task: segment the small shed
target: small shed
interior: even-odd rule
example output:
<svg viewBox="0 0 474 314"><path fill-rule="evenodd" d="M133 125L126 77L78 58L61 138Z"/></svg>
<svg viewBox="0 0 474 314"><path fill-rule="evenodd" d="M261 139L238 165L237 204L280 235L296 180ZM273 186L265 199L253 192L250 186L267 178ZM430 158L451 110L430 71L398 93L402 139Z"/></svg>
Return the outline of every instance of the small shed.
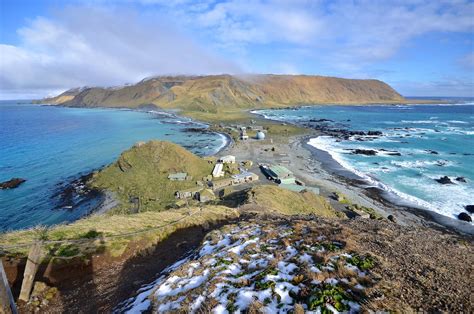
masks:
<svg viewBox="0 0 474 314"><path fill-rule="evenodd" d="M260 180L257 174L250 172L244 171L240 173L232 176L233 182L233 184L241 184L256 181Z"/></svg>
<svg viewBox="0 0 474 314"><path fill-rule="evenodd" d="M218 161L222 163L235 163L236 161L236 157L232 155L228 155L220 157Z"/></svg>
<svg viewBox="0 0 474 314"><path fill-rule="evenodd" d="M183 181L187 179L187 173L181 172L177 172L179 173L173 173L168 175L168 179L172 181Z"/></svg>
<svg viewBox="0 0 474 314"><path fill-rule="evenodd" d="M232 186L233 184L233 179L231 178L224 178L226 179L215 180L211 182L212 191L213 190L215 190L229 186Z"/></svg>
<svg viewBox="0 0 474 314"><path fill-rule="evenodd" d="M203 190L203 187L199 186L191 188L183 190L182 190L175 192L175 197L178 199L195 198L200 191Z"/></svg>

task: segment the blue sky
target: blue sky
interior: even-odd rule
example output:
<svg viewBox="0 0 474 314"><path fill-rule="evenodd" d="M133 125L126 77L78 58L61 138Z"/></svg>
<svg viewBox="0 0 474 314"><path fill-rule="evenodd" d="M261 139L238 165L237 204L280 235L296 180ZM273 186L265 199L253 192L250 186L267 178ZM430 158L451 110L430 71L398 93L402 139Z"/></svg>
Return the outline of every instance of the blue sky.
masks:
<svg viewBox="0 0 474 314"><path fill-rule="evenodd" d="M195 0L116 0L61 1L57 0L0 0L0 97L4 99L42 97L76 86L114 86L138 81L147 76L166 74L271 73L290 74L309 74L357 78L375 78L387 82L405 96L474 96L474 2L463 0L436 1L410 0L377 1L323 0L229 0L225 1Z"/></svg>

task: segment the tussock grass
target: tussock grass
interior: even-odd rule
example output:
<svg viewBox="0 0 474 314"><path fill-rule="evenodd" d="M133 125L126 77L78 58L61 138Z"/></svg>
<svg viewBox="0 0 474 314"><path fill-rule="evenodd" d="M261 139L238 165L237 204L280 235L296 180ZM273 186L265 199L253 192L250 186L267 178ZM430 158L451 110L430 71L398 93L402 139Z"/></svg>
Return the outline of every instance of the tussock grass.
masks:
<svg viewBox="0 0 474 314"><path fill-rule="evenodd" d="M247 192L247 202L269 208L273 212L286 215L309 214L314 214L322 217L335 218L339 217L337 212L332 208L325 198L310 192L303 192L299 193L280 188L280 187L269 185L262 185L254 187Z"/></svg>
<svg viewBox="0 0 474 314"><path fill-rule="evenodd" d="M189 208L175 209L159 212L145 212L132 215L119 214L115 215L94 215L67 225L58 225L49 229L45 240L49 241L64 240L85 240L74 244L80 250L76 253L86 254L94 252L99 248L109 253L113 256L119 256L124 253L130 243L140 241L143 249L165 238L175 231L189 227L217 221L238 216L237 211L226 207L218 206L208 206L202 209L198 208ZM37 230L33 229L17 231L6 233L0 235L0 246L10 246L33 242L38 239ZM49 254L56 256L65 254L69 256L73 248L66 245L48 245ZM17 255L26 255L30 247L22 247L14 249L7 249L5 253ZM99 238L87 238L92 234L97 234ZM129 233L130 235L122 237L116 236ZM146 230L150 232L132 233ZM176 224L168 225L178 220ZM155 229L163 225L163 228Z"/></svg>

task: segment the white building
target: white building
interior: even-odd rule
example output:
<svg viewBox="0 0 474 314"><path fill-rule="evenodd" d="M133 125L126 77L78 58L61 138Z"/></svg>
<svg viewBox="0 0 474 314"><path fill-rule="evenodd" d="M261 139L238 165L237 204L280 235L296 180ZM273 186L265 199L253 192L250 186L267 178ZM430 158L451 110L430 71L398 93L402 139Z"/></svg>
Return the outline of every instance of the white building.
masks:
<svg viewBox="0 0 474 314"><path fill-rule="evenodd" d="M215 178L224 176L223 165L222 163L217 163L214 167L214 168L212 172L212 176L215 177Z"/></svg>
<svg viewBox="0 0 474 314"><path fill-rule="evenodd" d="M229 155L225 155L227 156L222 156L218 161L218 162L225 163L235 163L236 161L236 160L235 156Z"/></svg>

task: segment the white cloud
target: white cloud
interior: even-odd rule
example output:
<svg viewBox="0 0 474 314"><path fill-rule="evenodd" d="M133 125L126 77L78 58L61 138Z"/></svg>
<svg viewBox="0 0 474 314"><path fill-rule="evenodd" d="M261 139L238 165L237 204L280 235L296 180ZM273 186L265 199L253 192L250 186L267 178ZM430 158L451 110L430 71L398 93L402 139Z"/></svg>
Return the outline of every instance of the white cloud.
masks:
<svg viewBox="0 0 474 314"><path fill-rule="evenodd" d="M431 32L474 32L474 2L467 0L412 0L370 1L366 0L352 1L340 0L330 1L282 0L258 0L254 1L228 0L213 4L208 1L198 2L200 9L181 3L168 3L169 13L180 17L180 21L194 27L200 27L222 47L248 47L252 49L252 44L282 43L294 46L296 50L304 47L312 51L314 57L322 58L326 62L330 62L341 69L350 71L371 63L386 60L392 57L410 40Z"/></svg>
<svg viewBox="0 0 474 314"><path fill-rule="evenodd" d="M406 80L407 81L397 81L392 83L392 86L398 90L403 90L405 96L427 96L444 97L442 96L451 97L474 97L474 82L473 78L459 77L444 77L438 80L436 80L423 82Z"/></svg>
<svg viewBox="0 0 474 314"><path fill-rule="evenodd" d="M0 82L2 99L20 93L30 96L39 93L36 97L55 90L87 85L113 85L137 81L147 76L158 74L207 74L239 71L237 66L212 54L175 30L161 17L160 21L147 20L135 13L122 10L87 7L72 7L63 11L53 19L38 17L27 26L18 31L22 43L17 46L0 44L1 62Z"/></svg>
<svg viewBox="0 0 474 314"><path fill-rule="evenodd" d="M412 41L432 32L461 32L473 34L474 30L474 3L469 0L394 0L390 1L348 0L222 0L85 0L90 6L65 9L52 18L37 18L18 32L23 42L17 46L0 45L1 61L0 84L2 91L56 89L84 85L111 85L140 80L144 76L169 73L208 73L237 72L240 68L252 73L257 71L293 73L298 70L306 70L306 65L318 65L323 74L365 77L371 69L392 58ZM472 53L457 61L466 68L474 63ZM274 62L261 62L265 53L270 53ZM233 62L219 58L208 50L217 51ZM131 13L130 7L137 7L143 14ZM256 62L254 52L264 47Z"/></svg>

